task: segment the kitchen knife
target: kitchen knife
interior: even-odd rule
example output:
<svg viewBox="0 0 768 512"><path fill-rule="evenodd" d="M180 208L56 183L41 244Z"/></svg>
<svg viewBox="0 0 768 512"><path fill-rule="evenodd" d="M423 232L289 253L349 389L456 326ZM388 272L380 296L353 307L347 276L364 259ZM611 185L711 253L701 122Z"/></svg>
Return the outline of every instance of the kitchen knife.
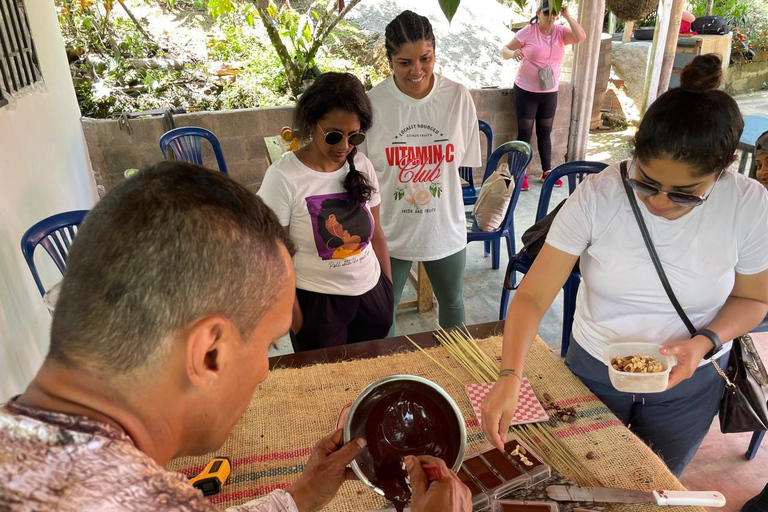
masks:
<svg viewBox="0 0 768 512"><path fill-rule="evenodd" d="M613 488L584 487L565 485L553 485L547 487L546 491L550 498L557 501L600 502L635 503L654 502L658 505L684 505L714 507L723 507L727 499L718 491L675 491L665 490L643 491Z"/></svg>

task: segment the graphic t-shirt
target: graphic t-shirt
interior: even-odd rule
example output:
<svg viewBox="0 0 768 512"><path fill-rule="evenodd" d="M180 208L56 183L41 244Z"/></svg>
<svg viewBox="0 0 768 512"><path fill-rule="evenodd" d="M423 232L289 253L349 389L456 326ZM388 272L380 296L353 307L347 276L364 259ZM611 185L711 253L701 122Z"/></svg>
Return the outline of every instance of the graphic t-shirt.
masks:
<svg viewBox="0 0 768 512"><path fill-rule="evenodd" d="M573 329L573 338L595 358L602 359L602 353L609 344L621 342L645 342L662 344L689 339L690 335L669 301L655 270L635 219L616 164L595 175L589 176L576 188L554 220L546 240L553 247L572 255L579 255L583 279L578 291ZM674 221L650 214L643 202L638 199L638 204L663 267L677 298L695 327L706 328L720 310L732 291L736 273L751 275L768 269L768 192L757 182L739 174L726 172L714 187L707 201ZM634 177L634 165L629 165L629 175Z"/></svg>
<svg viewBox="0 0 768 512"><path fill-rule="evenodd" d="M529 24L519 31L514 38L522 44L523 59L515 80L517 86L529 92L554 92L558 90L562 63L564 56L564 37L568 30L563 25L554 25L552 34L548 36L542 34L537 24ZM540 85L538 73L539 69L551 66L555 80L555 85L552 89L542 90ZM552 47L550 55L550 43Z"/></svg>
<svg viewBox="0 0 768 512"><path fill-rule="evenodd" d="M337 295L358 296L370 291L379 280L380 267L370 242L376 225L369 209L380 204L378 180L369 160L359 152L354 159L356 169L365 175L376 190L367 204L354 204L342 184L349 170L347 162L337 171L327 173L315 171L305 165L290 151L267 170L264 180L257 194L273 209L282 225L289 227L289 234L297 246L294 262L297 288L314 292Z"/></svg>
<svg viewBox="0 0 768 512"><path fill-rule="evenodd" d="M380 219L391 256L402 260L427 261L440 259L456 253L466 246L466 222L458 168L462 166L477 167L481 165L479 133L475 106L468 90L461 85L434 73L434 83L429 95L422 99L414 99L399 91L391 76L368 92L374 108L374 127L368 131L363 148L376 169L383 199L380 210Z"/></svg>

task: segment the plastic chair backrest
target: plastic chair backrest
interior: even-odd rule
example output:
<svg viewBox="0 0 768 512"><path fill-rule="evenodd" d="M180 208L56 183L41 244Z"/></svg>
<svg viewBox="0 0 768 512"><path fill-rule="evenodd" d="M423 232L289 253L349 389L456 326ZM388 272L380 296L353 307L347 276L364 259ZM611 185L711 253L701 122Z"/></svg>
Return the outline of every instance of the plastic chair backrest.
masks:
<svg viewBox="0 0 768 512"><path fill-rule="evenodd" d="M165 159L168 160L167 148L170 148L176 160L182 161L199 165L203 165L201 139L206 139L211 145L220 171L227 175L228 173L220 143L216 136L210 131L204 128L198 127L179 127L171 130L162 135L159 141L159 145Z"/></svg>
<svg viewBox="0 0 768 512"><path fill-rule="evenodd" d="M554 185L557 180L566 177L568 182L569 195L572 194L578 184L589 174L599 173L609 165L603 162L583 161L573 161L561 164L551 171L543 183L537 208L536 221L540 220L547 215Z"/></svg>
<svg viewBox="0 0 768 512"><path fill-rule="evenodd" d="M482 120L478 120L479 130L481 132L486 136L486 158L490 158L493 150L493 131L489 124ZM460 177L469 183L474 188L473 172L473 168L469 167L459 167L459 171Z"/></svg>
<svg viewBox="0 0 768 512"><path fill-rule="evenodd" d="M27 263L40 293L43 297L46 291L40 279L34 260L35 249L39 245L45 249L63 276L65 271L68 252L77 233L77 229L89 210L76 210L57 214L37 222L24 233L21 240L21 248L23 256Z"/></svg>
<svg viewBox="0 0 768 512"><path fill-rule="evenodd" d="M501 232L506 231L511 223L513 218L512 212L514 212L521 190L524 173L532 158L533 152L531 147L528 143L520 141L509 141L496 148L489 157L485 172L483 179L483 183L491 176L506 155L510 173L513 178L515 188L512 194L508 208L499 230Z"/></svg>

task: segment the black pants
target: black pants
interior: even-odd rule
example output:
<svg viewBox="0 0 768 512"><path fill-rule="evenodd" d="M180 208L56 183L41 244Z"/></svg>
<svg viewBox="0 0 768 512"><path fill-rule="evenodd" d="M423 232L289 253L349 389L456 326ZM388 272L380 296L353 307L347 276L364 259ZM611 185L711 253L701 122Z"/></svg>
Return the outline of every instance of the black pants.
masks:
<svg viewBox="0 0 768 512"><path fill-rule="evenodd" d="M393 321L394 299L393 286L390 280L382 272L378 282L374 288L360 296L347 296L326 294L297 289L296 292L303 316L303 324L301 330L295 335L291 335L292 344L295 352L311 350L382 338L386 337Z"/></svg>
<svg viewBox="0 0 768 512"><path fill-rule="evenodd" d="M536 93L524 90L515 85L514 90L515 104L518 128L517 140L530 143L535 122L537 141L537 145L543 171L551 170L551 134L557 106L557 100L558 92Z"/></svg>

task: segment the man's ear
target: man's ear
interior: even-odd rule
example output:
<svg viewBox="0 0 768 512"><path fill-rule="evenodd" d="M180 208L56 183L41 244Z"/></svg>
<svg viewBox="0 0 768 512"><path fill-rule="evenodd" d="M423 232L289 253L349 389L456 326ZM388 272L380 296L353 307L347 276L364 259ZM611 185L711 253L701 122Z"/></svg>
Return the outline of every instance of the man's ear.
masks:
<svg viewBox="0 0 768 512"><path fill-rule="evenodd" d="M207 388L213 385L219 377L222 363L226 352L231 351L233 341L237 342L238 331L232 322L225 318L218 316L210 316L197 321L189 328L186 338L186 375L192 385L201 388Z"/></svg>

